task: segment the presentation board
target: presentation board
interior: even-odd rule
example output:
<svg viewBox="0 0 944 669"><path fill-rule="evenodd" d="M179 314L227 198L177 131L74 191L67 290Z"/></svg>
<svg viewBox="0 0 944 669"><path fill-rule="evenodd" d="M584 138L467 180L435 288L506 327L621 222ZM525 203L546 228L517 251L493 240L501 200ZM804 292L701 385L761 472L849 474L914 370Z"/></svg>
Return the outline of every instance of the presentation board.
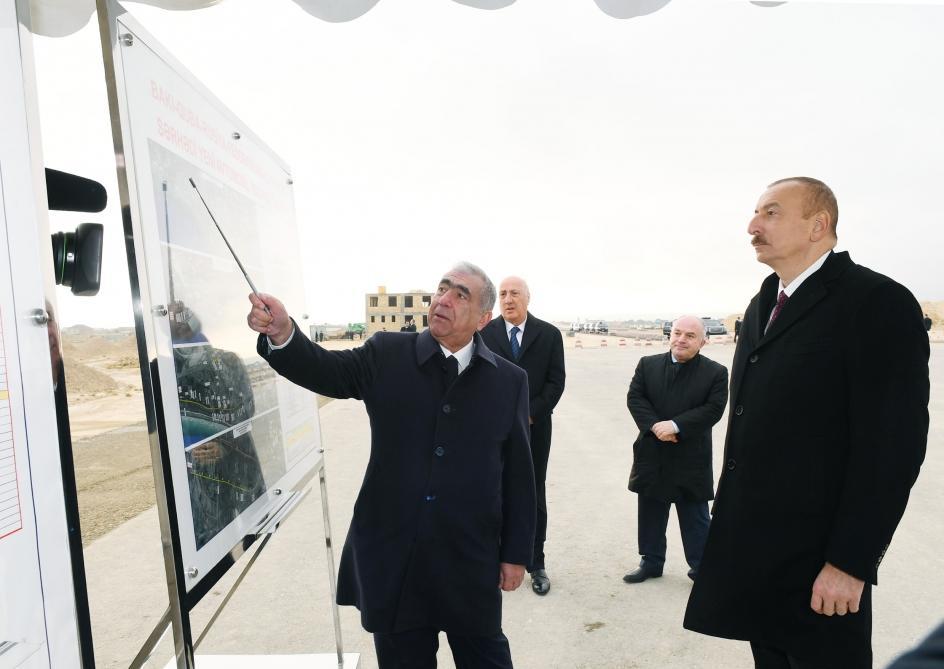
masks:
<svg viewBox="0 0 944 669"><path fill-rule="evenodd" d="M58 330L54 320L47 320L53 300L50 244L42 184L42 167L29 36L17 18L17 3L0 3L0 144L0 667L79 667L81 660L58 440L54 376L59 376Z"/></svg>
<svg viewBox="0 0 944 669"><path fill-rule="evenodd" d="M138 332L157 367L158 424L170 467L164 484L172 488L175 522L188 592L246 536L253 534L281 501L279 492L291 490L307 479L320 461L320 431L314 395L278 377L256 353L256 336L247 326L249 285L236 260L237 256L258 290L279 296L292 314L304 313L302 258L295 221L292 177L282 161L125 12L116 18L118 43L114 57L125 169L128 181L133 252L129 253L134 294L143 315Z"/></svg>
<svg viewBox="0 0 944 669"><path fill-rule="evenodd" d="M36 522L31 502L33 482L30 472L24 421L15 316L10 269L5 262L0 277L0 585L0 666L18 666L45 647L44 614ZM7 204L3 195L3 171L10 171L13 166L0 159L0 252L5 260L9 255L6 213Z"/></svg>

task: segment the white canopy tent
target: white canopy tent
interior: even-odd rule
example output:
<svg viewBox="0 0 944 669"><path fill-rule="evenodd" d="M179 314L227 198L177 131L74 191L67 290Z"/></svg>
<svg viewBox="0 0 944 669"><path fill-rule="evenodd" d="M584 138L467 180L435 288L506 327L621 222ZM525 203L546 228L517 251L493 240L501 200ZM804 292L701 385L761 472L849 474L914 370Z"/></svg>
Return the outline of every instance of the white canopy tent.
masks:
<svg viewBox="0 0 944 669"><path fill-rule="evenodd" d="M95 8L95 0L31 0L31 9L34 33L50 37L59 37L75 33L88 23ZM317 18L329 22L344 22L353 20L365 14L378 4L379 0L291 0L308 13ZM628 19L653 13L667 6L673 0L592 0L601 11L614 18ZM169 10L192 10L205 8L218 4L224 0L130 0ZM514 4L516 0L452 0L460 4L484 10L502 9ZM761 7L773 7L784 4L786 1L751 0L751 4Z"/></svg>

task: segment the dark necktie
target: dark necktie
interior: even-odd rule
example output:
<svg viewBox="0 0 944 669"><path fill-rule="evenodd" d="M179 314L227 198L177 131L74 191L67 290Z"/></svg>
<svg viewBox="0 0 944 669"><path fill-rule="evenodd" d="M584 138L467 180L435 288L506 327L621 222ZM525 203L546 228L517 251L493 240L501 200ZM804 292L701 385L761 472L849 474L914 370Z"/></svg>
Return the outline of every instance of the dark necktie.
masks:
<svg viewBox="0 0 944 669"><path fill-rule="evenodd" d="M668 385L670 385L674 382L678 375L681 367L680 363L671 360L668 370Z"/></svg>
<svg viewBox="0 0 944 669"><path fill-rule="evenodd" d="M446 389L450 388L457 378L459 374L458 361L454 356L451 355L446 357L443 363L443 369L445 376L445 385Z"/></svg>
<svg viewBox="0 0 944 669"><path fill-rule="evenodd" d="M517 326L513 326L510 331L510 337L509 341L513 358L517 361L520 356L520 346L517 335L521 331Z"/></svg>
<svg viewBox="0 0 944 669"><path fill-rule="evenodd" d="M775 306L765 329L765 333L767 332L780 314L788 298L785 292L781 290L778 296L777 302Z"/></svg>

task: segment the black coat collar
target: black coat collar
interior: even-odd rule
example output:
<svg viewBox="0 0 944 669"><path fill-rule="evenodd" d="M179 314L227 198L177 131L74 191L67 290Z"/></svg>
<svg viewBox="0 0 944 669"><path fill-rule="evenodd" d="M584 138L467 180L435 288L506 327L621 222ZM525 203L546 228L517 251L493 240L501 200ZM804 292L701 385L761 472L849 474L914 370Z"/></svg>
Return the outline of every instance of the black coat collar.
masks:
<svg viewBox="0 0 944 669"><path fill-rule="evenodd" d="M428 328L417 335L415 347L417 359L417 364L421 366L437 353L442 352L439 342L433 337ZM479 332L475 332L473 336L473 360L480 358L497 367L494 354L485 344Z"/></svg>
<svg viewBox="0 0 944 669"><path fill-rule="evenodd" d="M769 275L762 285L758 301L759 312L755 325L755 340L762 344L774 339L786 330L813 306L827 295L829 284L840 276L854 264L847 252L835 253L831 252L821 267L807 278L787 301L778 317L768 331L763 333L780 289L780 279L776 273Z"/></svg>
<svg viewBox="0 0 944 669"><path fill-rule="evenodd" d="M525 326L518 358L519 361L528 347L529 348L540 334L540 320L536 318L528 311L526 314ZM490 326L495 328L496 333L500 333L501 337L498 337L500 351L507 360L514 360L510 346L510 340L508 336L507 322L503 316L499 316L491 321Z"/></svg>

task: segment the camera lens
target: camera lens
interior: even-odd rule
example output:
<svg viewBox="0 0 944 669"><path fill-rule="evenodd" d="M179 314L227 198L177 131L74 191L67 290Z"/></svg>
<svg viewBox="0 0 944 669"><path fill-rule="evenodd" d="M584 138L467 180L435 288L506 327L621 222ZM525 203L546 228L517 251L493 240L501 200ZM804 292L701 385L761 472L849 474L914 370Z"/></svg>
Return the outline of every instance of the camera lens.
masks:
<svg viewBox="0 0 944 669"><path fill-rule="evenodd" d="M59 232L52 234L52 246L56 284L70 287L73 294L82 296L97 295L100 284L101 259L103 239L103 225L94 223L81 223L74 232Z"/></svg>

